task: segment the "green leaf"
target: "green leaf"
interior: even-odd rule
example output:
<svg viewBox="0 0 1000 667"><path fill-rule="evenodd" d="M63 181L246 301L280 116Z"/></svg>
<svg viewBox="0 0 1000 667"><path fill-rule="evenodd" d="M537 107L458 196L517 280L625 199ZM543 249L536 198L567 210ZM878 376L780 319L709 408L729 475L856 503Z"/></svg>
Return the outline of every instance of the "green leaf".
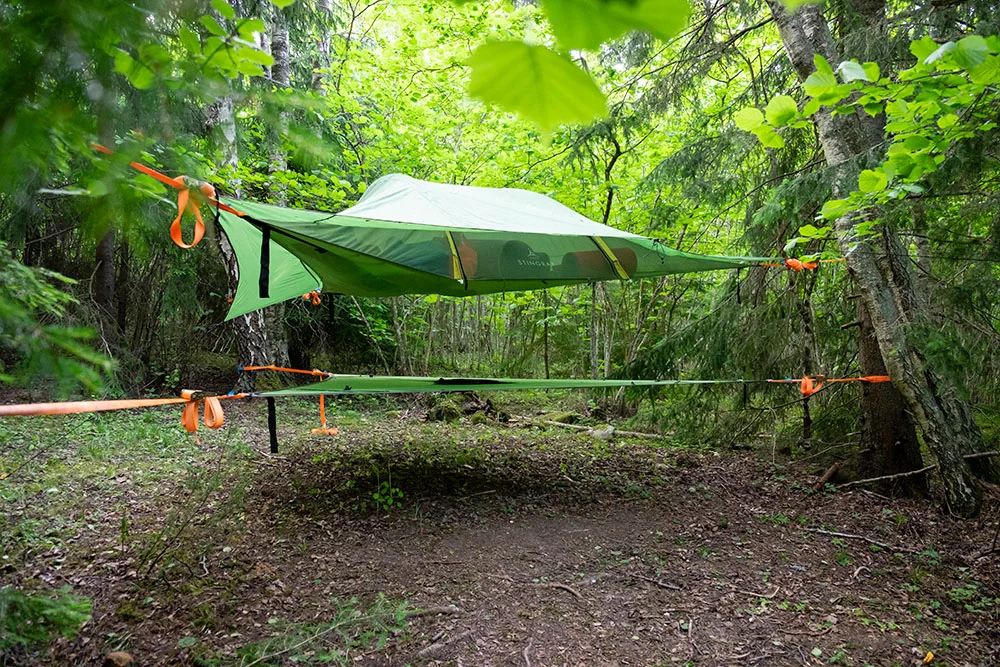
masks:
<svg viewBox="0 0 1000 667"><path fill-rule="evenodd" d="M520 114L533 121L545 132L550 132L561 123L585 123L607 114L607 104L604 95L590 76L566 58L543 46L531 45L520 42L496 42L483 43L468 60L472 71L469 86L469 94L483 101Z"/></svg>
<svg viewBox="0 0 1000 667"><path fill-rule="evenodd" d="M270 0L274 5L281 9L283 9L289 6L295 2L295 0Z"/></svg>
<svg viewBox="0 0 1000 667"><path fill-rule="evenodd" d="M820 213L821 217L827 220L837 219L848 213L852 210L852 206L848 200L838 199L836 200L830 200L824 203Z"/></svg>
<svg viewBox="0 0 1000 667"><path fill-rule="evenodd" d="M877 193L885 190L888 184L888 180L886 175L883 171L870 170L866 169L861 172L858 182L858 187L861 192L868 193Z"/></svg>
<svg viewBox="0 0 1000 667"><path fill-rule="evenodd" d="M912 54L916 57L919 63L923 63L928 57L938 49L938 44L930 36L925 36L918 40L911 42L909 49Z"/></svg>
<svg viewBox="0 0 1000 667"><path fill-rule="evenodd" d="M181 648L188 648L192 647L197 643L197 639L192 636L185 636L178 641L177 646Z"/></svg>
<svg viewBox="0 0 1000 667"><path fill-rule="evenodd" d="M781 0L784 6L788 12L793 12L799 7L803 5L810 4L818 4L824 1L822 0Z"/></svg>
<svg viewBox="0 0 1000 667"><path fill-rule="evenodd" d="M687 0L544 0L544 4L553 32L561 45L568 49L596 49L603 43L634 30L646 31L663 40L667 40L675 36L686 26L691 10Z"/></svg>
<svg viewBox="0 0 1000 667"><path fill-rule="evenodd" d="M913 152L922 150L926 148L931 144L930 140L923 136L919 135L911 135L904 140L903 143L904 148L908 151Z"/></svg>
<svg viewBox="0 0 1000 667"><path fill-rule="evenodd" d="M939 60L948 53L956 49L956 44L950 41L943 44L932 53L924 59L924 64L931 64Z"/></svg>
<svg viewBox="0 0 1000 667"><path fill-rule="evenodd" d="M738 128L746 131L751 132L764 123L764 114L759 110L753 107L748 107L741 110L734 115L734 121Z"/></svg>
<svg viewBox="0 0 1000 667"><path fill-rule="evenodd" d="M832 72L823 72L817 71L809 76L806 80L803 85L806 94L812 97L819 97L837 88L839 84L836 78Z"/></svg>
<svg viewBox="0 0 1000 667"><path fill-rule="evenodd" d="M862 66L868 78L867 81L875 82L879 80L881 74L879 65L874 62L865 62Z"/></svg>
<svg viewBox="0 0 1000 667"><path fill-rule="evenodd" d="M192 54L201 54L201 44L198 35L186 25L182 25L179 30L179 38L184 47Z"/></svg>
<svg viewBox="0 0 1000 667"><path fill-rule="evenodd" d="M995 55L989 55L982 63L973 67L969 70L970 78L973 83L981 85L990 85L1000 82L1000 59Z"/></svg>
<svg viewBox="0 0 1000 667"><path fill-rule="evenodd" d="M942 129L946 129L950 128L954 126L958 123L958 116L952 112L948 114L944 115L937 120L937 125Z"/></svg>
<svg viewBox="0 0 1000 667"><path fill-rule="evenodd" d="M813 58L815 67L818 72L833 74L833 69L825 57L818 53L816 53Z"/></svg>
<svg viewBox="0 0 1000 667"><path fill-rule="evenodd" d="M802 115L807 117L811 117L820 109L821 105L820 101L815 98L806 103L802 110Z"/></svg>
<svg viewBox="0 0 1000 667"><path fill-rule="evenodd" d="M752 131L763 146L771 148L781 148L785 146L784 140L770 125L761 125Z"/></svg>
<svg viewBox="0 0 1000 667"><path fill-rule="evenodd" d="M231 20L236 18L236 13L233 7L225 0L211 0L211 5L223 18Z"/></svg>
<svg viewBox="0 0 1000 667"><path fill-rule="evenodd" d="M274 62L273 58L270 54L255 48L242 49L240 53L241 57L247 60L266 66L272 66Z"/></svg>
<svg viewBox="0 0 1000 667"><path fill-rule="evenodd" d="M959 40L955 47L953 57L956 63L964 69L969 70L983 63L988 55L990 50L986 41L982 36L976 35L970 35Z"/></svg>
<svg viewBox="0 0 1000 667"><path fill-rule="evenodd" d="M842 78L845 83L849 83L857 80L872 81L864 67L858 63L853 61L843 61L837 68L840 73Z"/></svg>
<svg viewBox="0 0 1000 667"><path fill-rule="evenodd" d="M796 102L791 96L785 95L779 95L771 100L765 108L766 117L768 122L777 127L782 127L794 119L798 114L798 108Z"/></svg>
<svg viewBox="0 0 1000 667"><path fill-rule="evenodd" d="M215 18L209 15L202 15L199 20L206 28L210 33L219 36L228 36L228 32L218 23Z"/></svg>

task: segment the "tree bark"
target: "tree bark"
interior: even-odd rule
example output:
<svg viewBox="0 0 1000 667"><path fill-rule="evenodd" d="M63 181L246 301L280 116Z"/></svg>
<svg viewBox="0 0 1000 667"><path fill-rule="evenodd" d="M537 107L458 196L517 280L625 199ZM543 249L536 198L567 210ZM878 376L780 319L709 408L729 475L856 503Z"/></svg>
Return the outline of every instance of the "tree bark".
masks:
<svg viewBox="0 0 1000 667"><path fill-rule="evenodd" d="M328 73L332 63L331 58L331 26L333 15L333 0L317 0L317 5L320 11L321 19L318 29L319 35L317 42L317 58L313 68L312 89L321 95L325 96Z"/></svg>
<svg viewBox="0 0 1000 667"><path fill-rule="evenodd" d="M981 492L973 481L970 466L961 455L983 450L983 438L967 404L946 381L929 366L907 335L911 325L923 316L925 310L910 275L909 265L902 257L902 247L895 232L884 225L881 231L887 250L887 272L882 272L870 239L857 234L856 227L863 219L857 215L847 215L834 223L838 243L871 321L873 332L888 373L919 425L925 441L937 458L950 510L966 516L976 515L981 507ZM812 73L814 55L819 54L834 63L836 52L831 32L818 5L806 5L791 13L787 12L779 0L768 0L789 59L798 77L803 80ZM819 138L827 161L834 173L833 196L845 196L852 188L858 172L854 164L859 136L866 128L847 115L834 117L824 108L815 117Z"/></svg>

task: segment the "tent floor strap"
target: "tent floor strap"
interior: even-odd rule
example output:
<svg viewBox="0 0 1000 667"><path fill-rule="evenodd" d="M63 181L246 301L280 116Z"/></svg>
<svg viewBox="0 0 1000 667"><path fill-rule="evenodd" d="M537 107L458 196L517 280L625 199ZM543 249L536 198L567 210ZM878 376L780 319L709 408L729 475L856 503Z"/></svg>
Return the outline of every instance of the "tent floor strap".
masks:
<svg viewBox="0 0 1000 667"><path fill-rule="evenodd" d="M270 446L270 454L278 454L278 442L276 428L276 414L275 399L272 397L267 397L268 427Z"/></svg>

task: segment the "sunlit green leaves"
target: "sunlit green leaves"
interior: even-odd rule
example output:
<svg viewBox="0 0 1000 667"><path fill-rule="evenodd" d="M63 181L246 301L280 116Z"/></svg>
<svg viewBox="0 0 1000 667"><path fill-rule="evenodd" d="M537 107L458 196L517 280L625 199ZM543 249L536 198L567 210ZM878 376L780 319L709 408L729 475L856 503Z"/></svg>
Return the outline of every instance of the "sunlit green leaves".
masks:
<svg viewBox="0 0 1000 667"><path fill-rule="evenodd" d="M858 189L864 193L876 193L885 190L888 184L888 180L886 175L883 171L866 169L861 172L858 181Z"/></svg>
<svg viewBox="0 0 1000 667"><path fill-rule="evenodd" d="M223 18L231 20L236 18L236 12L231 4L225 0L212 0L211 5Z"/></svg>
<svg viewBox="0 0 1000 667"><path fill-rule="evenodd" d="M279 8L283 9L293 4L296 0L270 0L272 4L273 4Z"/></svg>
<svg viewBox="0 0 1000 667"><path fill-rule="evenodd" d="M737 127L745 131L752 132L764 123L765 117L761 111L753 107L750 107L739 110L734 116L734 121Z"/></svg>
<svg viewBox="0 0 1000 667"><path fill-rule="evenodd" d="M853 208L850 202L844 199L837 199L824 202L819 216L826 220L833 220L841 217L850 212Z"/></svg>
<svg viewBox="0 0 1000 667"><path fill-rule="evenodd" d="M779 95L771 100L765 108L766 119L772 125L776 127L782 127L795 119L798 114L798 108L794 99L787 95Z"/></svg>
<svg viewBox="0 0 1000 667"><path fill-rule="evenodd" d="M115 70L126 77L133 86L138 89L145 89L150 87L155 81L155 75L153 71L146 66L143 62L135 60L129 53L121 49L117 49L114 58Z"/></svg>
<svg viewBox="0 0 1000 667"><path fill-rule="evenodd" d="M835 75L829 72L823 72L817 71L810 75L806 80L803 85L806 94L812 97L819 98L831 92L836 90L839 84Z"/></svg>
<svg viewBox="0 0 1000 667"><path fill-rule="evenodd" d="M967 70L971 69L983 63L989 54L989 47L986 41L982 36L976 35L972 35L959 40L955 47L953 56L956 63L960 67Z"/></svg>
<svg viewBox="0 0 1000 667"><path fill-rule="evenodd" d="M871 81L873 80L862 65L853 61L844 61L837 67L845 83L859 80L866 81Z"/></svg>
<svg viewBox="0 0 1000 667"><path fill-rule="evenodd" d="M533 121L546 133L565 123L585 123L607 114L607 108L604 96L592 78L568 59L543 46L534 46L518 42L488 42L477 49L468 62L472 71L468 90L472 96L510 111L518 113Z"/></svg>
<svg viewBox="0 0 1000 667"><path fill-rule="evenodd" d="M688 0L544 0L544 6L553 32L563 47L569 49L595 49L605 42L634 30L643 30L663 40L671 39L685 27L690 13Z"/></svg>

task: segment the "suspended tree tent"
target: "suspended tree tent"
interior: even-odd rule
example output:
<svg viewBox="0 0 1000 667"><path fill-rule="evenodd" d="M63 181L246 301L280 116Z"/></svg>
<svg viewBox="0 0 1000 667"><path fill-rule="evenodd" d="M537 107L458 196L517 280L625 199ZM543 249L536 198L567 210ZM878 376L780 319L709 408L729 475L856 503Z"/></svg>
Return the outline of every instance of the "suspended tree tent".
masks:
<svg viewBox="0 0 1000 667"><path fill-rule="evenodd" d="M528 290L601 281L638 279L679 273L737 268L762 263L760 258L697 255L673 250L660 242L595 222L546 196L525 190L489 188L433 183L393 173L374 182L355 206L336 214L291 209L221 197L220 201L241 215L221 210L219 221L235 250L239 267L239 281L228 319L319 289L325 292L374 297L419 294L462 296Z"/></svg>

